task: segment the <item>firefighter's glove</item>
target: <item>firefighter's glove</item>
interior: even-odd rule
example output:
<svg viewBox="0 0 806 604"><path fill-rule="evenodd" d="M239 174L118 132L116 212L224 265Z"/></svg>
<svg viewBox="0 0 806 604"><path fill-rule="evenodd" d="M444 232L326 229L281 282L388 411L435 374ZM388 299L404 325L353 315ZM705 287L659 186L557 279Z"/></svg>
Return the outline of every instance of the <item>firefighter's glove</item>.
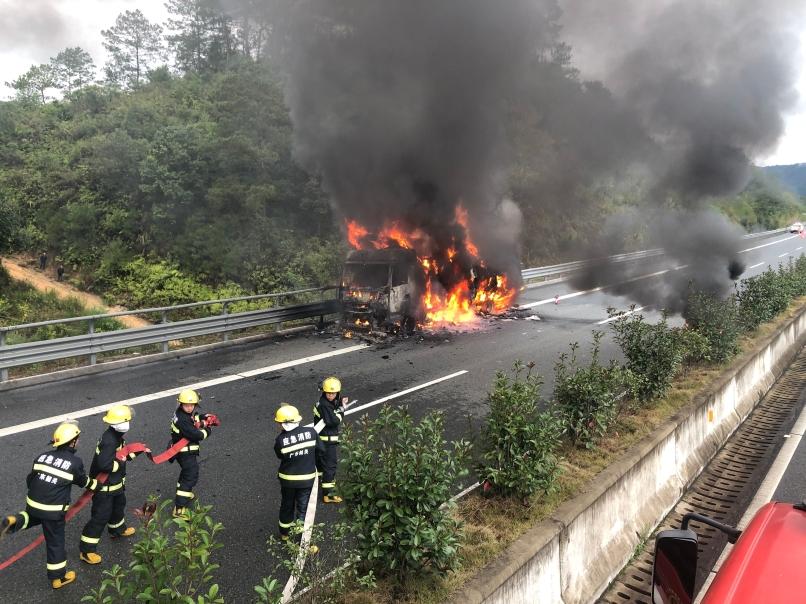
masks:
<svg viewBox="0 0 806 604"><path fill-rule="evenodd" d="M220 426L220 420L216 415L212 414L208 414L203 421L203 425L207 427L211 427Z"/></svg>

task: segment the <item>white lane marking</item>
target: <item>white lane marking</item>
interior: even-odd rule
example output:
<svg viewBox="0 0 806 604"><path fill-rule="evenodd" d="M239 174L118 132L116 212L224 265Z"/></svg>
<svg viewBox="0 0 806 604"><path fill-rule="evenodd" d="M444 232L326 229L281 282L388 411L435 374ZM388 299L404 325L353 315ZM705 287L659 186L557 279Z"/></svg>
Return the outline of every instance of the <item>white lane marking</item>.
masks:
<svg viewBox="0 0 806 604"><path fill-rule="evenodd" d="M795 251L798 251L803 249L803 246L798 246L800 247L795 248Z"/></svg>
<svg viewBox="0 0 806 604"><path fill-rule="evenodd" d="M534 302L519 305L515 308L521 309L530 308L551 303L603 290L604 289L636 281L659 276L674 270L680 270L687 267L688 265L679 266L636 277L611 285L604 285L592 289L570 293Z"/></svg>
<svg viewBox="0 0 806 604"><path fill-rule="evenodd" d="M597 325L605 324L618 319L623 316L627 316L636 313L647 307L642 306L630 310L621 312L607 319L598 322Z"/></svg>
<svg viewBox="0 0 806 604"><path fill-rule="evenodd" d="M198 390L262 374L353 352L369 347L367 343L345 348L281 363L237 374L230 375L192 384L180 386L170 389L115 402L108 403L90 408L74 411L0 429L0 438L11 435L59 423L68 419L77 419L100 413L115 405L125 405L132 406L170 396L175 395L187 388Z"/></svg>
<svg viewBox="0 0 806 604"><path fill-rule="evenodd" d="M759 267L766 264L765 262L762 262L758 263L747 268L749 269L746 270L751 270L755 268Z"/></svg>
<svg viewBox="0 0 806 604"><path fill-rule="evenodd" d="M316 477L310 495L309 503L305 516L298 554L294 564L295 572L291 573L283 590L281 602L284 604L291 601L292 596L302 572L306 558L309 552L309 545L316 512L318 493L318 487L319 479Z"/></svg>
<svg viewBox="0 0 806 604"><path fill-rule="evenodd" d="M765 244L760 245L742 250L737 253L744 253L769 246L773 245L798 237L798 235L793 235L782 239Z"/></svg>
<svg viewBox="0 0 806 604"><path fill-rule="evenodd" d="M790 252L786 252L777 256L779 257L777 258L782 258L782 257L790 255Z"/></svg>
<svg viewBox="0 0 806 604"><path fill-rule="evenodd" d="M384 397L375 400L355 408L349 407L344 415L350 415L357 412L377 405L428 387L454 378L469 372L466 370L461 370L459 371L442 377Z"/></svg>
<svg viewBox="0 0 806 604"><path fill-rule="evenodd" d="M786 440L782 446L777 456L740 521L736 526L743 530L761 507L770 501L800 444L806 429L806 407L804 407L799 416L789 435L785 436ZM727 544L713 568L710 572L705 583L701 589L695 602L701 602L716 574L734 545Z"/></svg>

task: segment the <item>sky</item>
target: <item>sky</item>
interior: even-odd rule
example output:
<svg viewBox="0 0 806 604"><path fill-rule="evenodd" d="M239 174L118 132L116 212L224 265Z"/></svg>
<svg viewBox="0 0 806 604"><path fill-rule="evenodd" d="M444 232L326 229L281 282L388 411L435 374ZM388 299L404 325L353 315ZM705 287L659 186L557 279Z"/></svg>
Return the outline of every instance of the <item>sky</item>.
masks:
<svg viewBox="0 0 806 604"><path fill-rule="evenodd" d="M98 68L102 67L106 59L100 32L114 25L117 15L126 10L140 9L150 21L162 23L169 16L161 0L0 0L0 99L10 98L13 91L4 85L26 71L32 65L46 62L64 48L70 46L80 46L91 54ZM758 165L806 163L806 30L801 36L801 71L799 81L801 100L795 111L786 117L786 130L776 149L768 155L753 158Z"/></svg>

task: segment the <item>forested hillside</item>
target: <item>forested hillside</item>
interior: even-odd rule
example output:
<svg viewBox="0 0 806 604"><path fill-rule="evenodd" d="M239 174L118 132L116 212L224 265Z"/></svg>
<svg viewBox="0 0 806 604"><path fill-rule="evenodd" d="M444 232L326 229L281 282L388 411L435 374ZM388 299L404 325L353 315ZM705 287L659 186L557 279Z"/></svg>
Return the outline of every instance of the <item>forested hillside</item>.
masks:
<svg viewBox="0 0 806 604"><path fill-rule="evenodd" d="M787 165L769 166L764 168L765 173L769 174L775 177L786 187L798 195L802 196L806 196L806 164L796 164L792 165Z"/></svg>
<svg viewBox="0 0 806 604"><path fill-rule="evenodd" d="M35 66L12 82L17 98L0 103L0 253L23 252L36 255L43 250L68 265L70 275L88 289L103 293L113 301L134 306L176 303L238 293L266 292L335 281L345 249L339 217L333 216L317 176L303 170L292 155L292 123L283 97L282 74L271 56L283 52L282 43L270 37L271 23L224 15L202 0L169 0L172 19L166 24L149 23L139 11L127 11L103 34L110 60L100 69L81 48L67 48L46 64ZM552 135L551 122L540 110L541 83L549 79L574 92L579 102L607 106L609 95L603 87L581 82L571 67L568 48L560 43L537 58L523 79L535 102L511 107L507 125L513 149L508 194L524 213L523 262L531 264L571 258L579 252L578 242L597 232L606 216L623 207L639 207L644 196L641 181L588 175L581 181L562 150L574 142ZM801 214L797 200L757 179L738 199L715 200L718 207L748 229L775 228ZM601 155L602 171L607 167L607 139L601 139L602 148L586 150ZM618 130L623 117L614 106L611 123ZM555 121L573 122L571 113L551 116ZM547 199L563 211L547 211Z"/></svg>

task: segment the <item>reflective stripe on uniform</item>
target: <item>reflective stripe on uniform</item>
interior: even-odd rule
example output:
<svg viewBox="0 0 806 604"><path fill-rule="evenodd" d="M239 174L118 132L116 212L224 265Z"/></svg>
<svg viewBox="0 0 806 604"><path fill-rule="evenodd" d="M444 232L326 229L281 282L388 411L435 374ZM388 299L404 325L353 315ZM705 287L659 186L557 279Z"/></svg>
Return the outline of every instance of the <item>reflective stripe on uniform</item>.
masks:
<svg viewBox="0 0 806 604"><path fill-rule="evenodd" d="M44 504L37 502L33 500L29 497L27 497L26 502L30 507L44 511L65 511L69 508L69 504Z"/></svg>
<svg viewBox="0 0 806 604"><path fill-rule="evenodd" d="M112 529L117 528L125 524L125 517L118 522L114 524L107 524L108 528Z"/></svg>
<svg viewBox="0 0 806 604"><path fill-rule="evenodd" d="M179 435L180 431L173 422L171 425L171 431Z"/></svg>
<svg viewBox="0 0 806 604"><path fill-rule="evenodd" d="M334 482L326 483L325 482L321 483L321 487L324 489L332 489L336 487L336 485L335 480Z"/></svg>
<svg viewBox="0 0 806 604"><path fill-rule="evenodd" d="M208 437L208 433L206 429L201 429L200 431L202 432L204 436L203 438L206 439Z"/></svg>
<svg viewBox="0 0 806 604"><path fill-rule="evenodd" d="M309 474L299 475L291 475L280 473L278 473L279 478L285 480L294 481L298 481L314 479L318 473L314 472Z"/></svg>
<svg viewBox="0 0 806 604"><path fill-rule="evenodd" d="M72 473L66 472L45 464L34 464L33 469L35 471L39 471L47 473L58 477L63 478L71 482L74 480L74 476Z"/></svg>
<svg viewBox="0 0 806 604"><path fill-rule="evenodd" d="M295 525L295 522L293 521L289 523L287 523L279 522L280 529L281 528L289 528Z"/></svg>
<svg viewBox="0 0 806 604"><path fill-rule="evenodd" d="M118 471L120 467L120 465L118 461L116 459L114 462L113 460L112 472L114 473Z"/></svg>
<svg viewBox="0 0 806 604"><path fill-rule="evenodd" d="M58 570L66 567L67 561L65 560L66 561L50 564L52 563L47 563L47 570Z"/></svg>
<svg viewBox="0 0 806 604"><path fill-rule="evenodd" d="M181 497L194 498L194 496L193 492L185 491L184 491L177 489L176 492L176 496Z"/></svg>
<svg viewBox="0 0 806 604"><path fill-rule="evenodd" d="M194 445L190 445L186 446L181 449L180 448L180 452L184 452L195 451L199 450L199 446L200 445L196 444Z"/></svg>
<svg viewBox="0 0 806 604"><path fill-rule="evenodd" d="M314 441L310 441L306 442L300 443L286 447L285 447L280 450L281 454L283 454L302 449L307 448L314 447L317 443Z"/></svg>
<svg viewBox="0 0 806 604"><path fill-rule="evenodd" d="M80 540L83 542L91 544L96 544L100 542L100 537L96 538L86 536L82 534Z"/></svg>
<svg viewBox="0 0 806 604"><path fill-rule="evenodd" d="M28 514L24 511L20 512L20 514L24 519L24 521L21 527L17 530L23 530L27 528L30 519Z"/></svg>
<svg viewBox="0 0 806 604"><path fill-rule="evenodd" d="M103 492L113 492L119 490L124 487L124 482L121 482L114 485L105 486L101 487L100 491Z"/></svg>
<svg viewBox="0 0 806 604"><path fill-rule="evenodd" d="M324 442L339 442L339 436L334 436L320 435L320 439Z"/></svg>

